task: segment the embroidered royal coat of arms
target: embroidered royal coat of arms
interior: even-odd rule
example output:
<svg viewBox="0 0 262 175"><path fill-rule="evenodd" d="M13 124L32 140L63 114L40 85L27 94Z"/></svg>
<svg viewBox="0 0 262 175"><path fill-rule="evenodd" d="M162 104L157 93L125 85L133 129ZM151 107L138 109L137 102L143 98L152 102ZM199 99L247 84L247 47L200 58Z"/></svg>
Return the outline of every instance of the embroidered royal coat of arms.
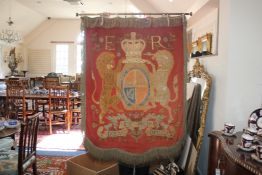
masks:
<svg viewBox="0 0 262 175"><path fill-rule="evenodd" d="M170 27L132 28L112 28L94 27L85 29L86 44L85 77L85 105L86 145L90 151L96 155L106 154L106 150L110 152L111 157L122 157L117 155L129 155L133 157L144 155L149 155L150 152L167 148L166 151L178 144L184 136L185 132L184 105L184 77L185 67L183 43L183 24ZM130 163L139 159L130 159L126 161L120 158L119 160ZM168 152L161 154L166 156ZM143 162L140 158L138 163Z"/></svg>

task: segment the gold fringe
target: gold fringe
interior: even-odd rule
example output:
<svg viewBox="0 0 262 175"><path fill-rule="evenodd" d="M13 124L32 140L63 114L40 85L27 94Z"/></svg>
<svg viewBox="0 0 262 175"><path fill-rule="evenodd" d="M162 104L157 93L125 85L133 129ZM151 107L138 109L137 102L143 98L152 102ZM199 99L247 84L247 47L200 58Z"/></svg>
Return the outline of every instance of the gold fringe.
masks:
<svg viewBox="0 0 262 175"><path fill-rule="evenodd" d="M176 145L169 147L162 147L154 148L142 154L136 154L124 151L120 149L116 148L104 149L96 146L87 138L85 138L84 143L84 145L86 149L92 156L100 160L107 161L114 160L122 162L126 164L135 165L137 166L146 165L154 161L168 159L177 159L181 152L185 142L185 137L187 136L184 136Z"/></svg>

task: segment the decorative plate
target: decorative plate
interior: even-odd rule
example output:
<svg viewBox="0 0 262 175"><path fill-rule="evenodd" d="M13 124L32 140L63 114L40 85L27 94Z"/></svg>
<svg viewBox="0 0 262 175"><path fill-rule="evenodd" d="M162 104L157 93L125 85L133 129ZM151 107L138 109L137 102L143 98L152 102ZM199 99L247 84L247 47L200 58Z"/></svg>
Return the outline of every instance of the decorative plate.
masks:
<svg viewBox="0 0 262 175"><path fill-rule="evenodd" d="M13 120L11 121L5 121L4 126L7 128L15 128L20 125L20 122L18 121Z"/></svg>
<svg viewBox="0 0 262 175"><path fill-rule="evenodd" d="M262 108L258 108L260 109L257 109L251 113L251 114L248 121L248 126L251 128L255 128L253 129L259 130L261 129L262 131Z"/></svg>
<svg viewBox="0 0 262 175"><path fill-rule="evenodd" d="M251 158L255 160L260 163L262 163L262 160L257 157L256 154L251 154Z"/></svg>
<svg viewBox="0 0 262 175"><path fill-rule="evenodd" d="M242 145L238 144L237 147L244 151L249 151L247 152L255 150L256 148L256 146L252 145L252 146L248 148L244 148Z"/></svg>

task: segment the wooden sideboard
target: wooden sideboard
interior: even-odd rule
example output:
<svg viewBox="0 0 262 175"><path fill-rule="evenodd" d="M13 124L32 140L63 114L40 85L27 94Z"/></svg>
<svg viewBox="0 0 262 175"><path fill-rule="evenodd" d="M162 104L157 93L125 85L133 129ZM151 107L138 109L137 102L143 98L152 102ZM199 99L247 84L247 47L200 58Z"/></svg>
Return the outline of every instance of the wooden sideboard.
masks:
<svg viewBox="0 0 262 175"><path fill-rule="evenodd" d="M219 166L220 171L220 175L262 175L262 164L251 158L251 154L255 154L255 150L250 152L244 151L240 149L239 149L237 145L241 143L241 138L242 132L238 132L233 136L224 136L222 132L220 131L214 131L208 134L210 141L209 149L208 168L208 175L216 175L216 168L218 168ZM259 142L255 144L262 144L262 143ZM262 142L262 137L261 140Z"/></svg>

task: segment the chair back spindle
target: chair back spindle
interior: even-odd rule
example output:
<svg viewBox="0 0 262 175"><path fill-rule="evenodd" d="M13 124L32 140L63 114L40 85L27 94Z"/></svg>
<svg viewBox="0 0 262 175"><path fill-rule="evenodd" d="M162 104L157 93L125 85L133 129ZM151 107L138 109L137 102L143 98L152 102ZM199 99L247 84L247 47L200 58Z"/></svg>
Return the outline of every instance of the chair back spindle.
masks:
<svg viewBox="0 0 262 175"><path fill-rule="evenodd" d="M7 118L15 119L18 119L19 117L19 111L21 114L23 119L25 115L26 117L26 103L25 94L25 90L23 87L19 86L9 86L8 84L6 94L6 115Z"/></svg>
<svg viewBox="0 0 262 175"><path fill-rule="evenodd" d="M52 134L52 125L63 125L67 126L68 132L70 129L70 124L71 126L70 117L70 104L69 91L69 87L67 86L53 86L53 87L49 89L49 120L48 124L49 126L50 134Z"/></svg>
<svg viewBox="0 0 262 175"><path fill-rule="evenodd" d="M44 80L44 87L45 89L49 89L55 86L59 86L60 85L59 78L60 77L45 77Z"/></svg>
<svg viewBox="0 0 262 175"><path fill-rule="evenodd" d="M40 113L36 113L36 114L29 116L26 117L25 121L21 122L21 128L19 140L18 159L18 174L23 174L23 173L29 166L33 164L33 169L34 175L36 172L36 151L37 137L39 122L39 117Z"/></svg>

